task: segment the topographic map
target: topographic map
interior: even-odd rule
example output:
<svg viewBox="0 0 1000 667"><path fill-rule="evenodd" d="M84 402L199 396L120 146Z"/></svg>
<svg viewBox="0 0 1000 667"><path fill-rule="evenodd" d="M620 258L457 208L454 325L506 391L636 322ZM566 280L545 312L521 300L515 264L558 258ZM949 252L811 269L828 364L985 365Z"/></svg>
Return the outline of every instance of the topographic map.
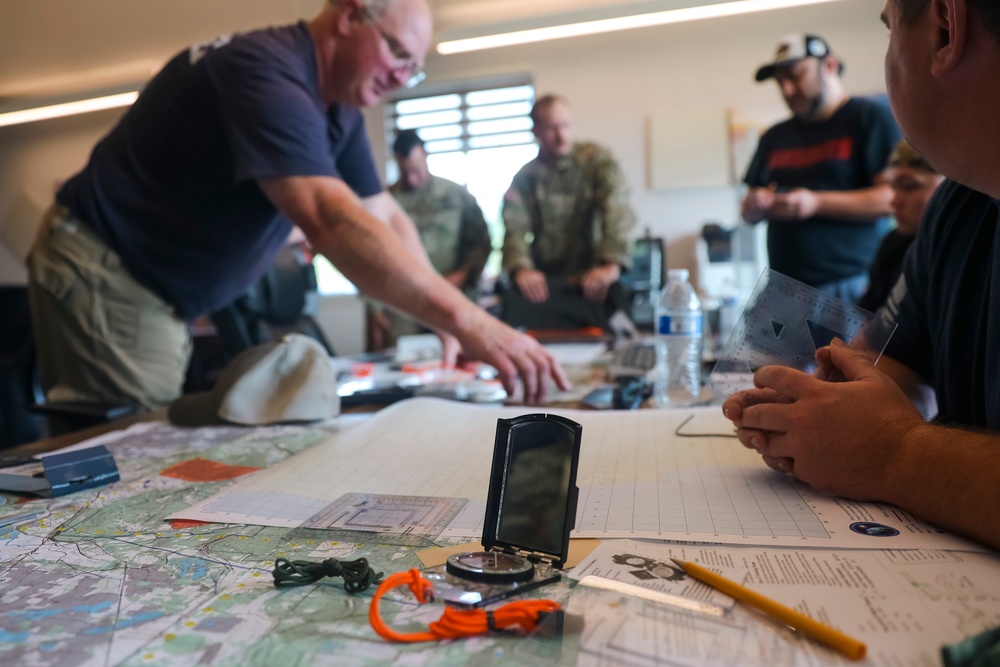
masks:
<svg viewBox="0 0 1000 667"><path fill-rule="evenodd" d="M340 578L282 591L273 587L272 571L276 557L314 561L366 557L375 570L388 574L421 566L416 545L383 534L364 544L356 533L163 520L167 516L212 496L232 480L295 455L351 425L349 418L326 426L180 429L161 423L140 424L104 440L121 470L120 482L50 500L0 494L0 517L42 509L41 516L0 529L0 664L33 667L176 665L268 666L469 665L804 665L849 664L846 658L739 605L721 618L692 615L634 596L601 592L564 581L529 594L560 601L569 613L562 639L494 635L444 642L389 644L376 635L367 621L373 590L352 596L343 590ZM923 549L841 550L728 547L703 543L622 541L612 553L630 567L593 561L586 571L607 577L618 567L627 581L641 585L657 572L635 564L665 562L672 557L747 571L747 586L834 624L869 644L869 663L891 667L938 664L940 647L1000 624L1000 558L996 554ZM390 593L381 605L383 618L399 632L422 632L442 614L442 604L417 605L404 587Z"/></svg>
<svg viewBox="0 0 1000 667"><path fill-rule="evenodd" d="M468 664L471 655L486 655L489 662L504 661L504 640L457 642L443 650L433 645L396 646L385 643L370 629L367 616L372 589L356 597L345 593L338 578L319 585L276 591L271 573L275 557L315 560L367 557L376 570L388 573L420 566L413 547L332 542L323 531L220 524L170 525L162 517L211 496L227 481L189 481L193 478L219 478L234 465L238 473L271 465L313 445L336 430L296 427L179 429L162 423L136 426L108 445L120 467L120 483L49 500L6 495L1 516L41 508L47 513L28 523L0 528L0 664L67 667L77 665L365 665L395 662L404 651L406 664ZM404 627L410 619L424 625L440 616L440 610L414 606L397 617ZM160 473L182 469L184 480ZM532 663L523 653L514 663Z"/></svg>

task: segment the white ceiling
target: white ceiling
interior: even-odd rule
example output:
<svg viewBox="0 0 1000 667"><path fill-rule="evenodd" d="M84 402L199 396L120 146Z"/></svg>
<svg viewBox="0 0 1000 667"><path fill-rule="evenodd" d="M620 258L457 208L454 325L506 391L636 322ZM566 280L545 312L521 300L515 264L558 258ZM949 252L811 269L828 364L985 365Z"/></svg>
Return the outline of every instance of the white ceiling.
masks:
<svg viewBox="0 0 1000 667"><path fill-rule="evenodd" d="M325 0L0 0L0 106L14 107L47 96L67 96L141 83L180 47L225 33L288 22L312 16ZM493 30L537 27L564 22L655 11L711 3L719 0L431 0L439 40L482 34Z"/></svg>
<svg viewBox="0 0 1000 667"><path fill-rule="evenodd" d="M430 0L439 31L445 32L458 28L464 28L518 20L546 19L556 16L598 10L609 10L619 14L637 12L636 8L645 5L663 5L704 4L700 1L692 2L666 2L660 0L545 0Z"/></svg>

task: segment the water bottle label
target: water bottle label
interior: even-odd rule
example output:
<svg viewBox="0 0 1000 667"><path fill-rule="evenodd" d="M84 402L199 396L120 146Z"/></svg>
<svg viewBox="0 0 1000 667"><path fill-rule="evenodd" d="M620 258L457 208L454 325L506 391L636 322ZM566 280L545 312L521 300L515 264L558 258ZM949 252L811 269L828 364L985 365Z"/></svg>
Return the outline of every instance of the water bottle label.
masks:
<svg viewBox="0 0 1000 667"><path fill-rule="evenodd" d="M702 318L701 314L691 314L689 315L661 315L658 322L657 333L661 335L696 336L702 335Z"/></svg>

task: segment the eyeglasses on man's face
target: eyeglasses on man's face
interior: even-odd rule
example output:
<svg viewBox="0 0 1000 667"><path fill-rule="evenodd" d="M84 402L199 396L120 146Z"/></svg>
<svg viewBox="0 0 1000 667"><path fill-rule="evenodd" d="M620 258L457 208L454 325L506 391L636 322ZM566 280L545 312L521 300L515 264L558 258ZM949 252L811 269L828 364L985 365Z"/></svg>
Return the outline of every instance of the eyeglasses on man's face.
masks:
<svg viewBox="0 0 1000 667"><path fill-rule="evenodd" d="M407 78L404 84L408 89L417 85L425 79L426 75L416 60L397 39L386 31L369 8L364 7L363 11L366 19L374 26L386 43L393 57L400 62L396 69L401 69L406 73Z"/></svg>

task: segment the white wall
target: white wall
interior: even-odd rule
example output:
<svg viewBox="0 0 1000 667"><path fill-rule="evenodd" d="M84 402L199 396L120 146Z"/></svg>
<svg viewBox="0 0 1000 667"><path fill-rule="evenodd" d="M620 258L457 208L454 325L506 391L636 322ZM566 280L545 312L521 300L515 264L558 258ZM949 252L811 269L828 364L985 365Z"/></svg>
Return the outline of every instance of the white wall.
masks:
<svg viewBox="0 0 1000 667"><path fill-rule="evenodd" d="M59 183L84 165L95 142L121 116L121 109L59 119L46 122L0 128L0 283L22 284L26 279L23 264L24 255L30 246L22 241L32 237L40 219L41 212L50 205Z"/></svg>
<svg viewBox="0 0 1000 667"><path fill-rule="evenodd" d="M449 56L430 55L426 64L431 81L464 80L479 76L522 72L533 74L538 92L560 92L573 102L577 135L609 146L617 155L631 183L640 224L669 239L668 263L693 268L694 240L704 221L732 224L737 219L737 188L719 188L684 192L648 190L646 134L648 117L678 110L696 110L722 117L730 108L754 118L779 119L787 115L773 84L754 84L751 76L783 34L804 30L824 35L846 63L845 82L849 91L869 93L885 90L881 64L888 35L877 19L882 6L871 0L843 0L816 6ZM114 83L115 72L133 73L152 63L161 63L183 45L237 29L311 16L320 0L175 0L169 3L137 3L133 0L46 0L42 2L4 2L0 8L0 105L16 92L38 91L76 71L75 80ZM22 259L4 244L4 237L25 238L23 226L36 224L25 199L43 205L50 200L54 184L82 167L93 144L111 127L119 112L102 112L73 118L0 128L0 283L23 283ZM330 317L352 328L358 326L357 304L350 304L344 317ZM350 343L342 342L343 351L361 346L359 329ZM100 34L85 23L100 20ZM382 128L375 121L373 135Z"/></svg>

